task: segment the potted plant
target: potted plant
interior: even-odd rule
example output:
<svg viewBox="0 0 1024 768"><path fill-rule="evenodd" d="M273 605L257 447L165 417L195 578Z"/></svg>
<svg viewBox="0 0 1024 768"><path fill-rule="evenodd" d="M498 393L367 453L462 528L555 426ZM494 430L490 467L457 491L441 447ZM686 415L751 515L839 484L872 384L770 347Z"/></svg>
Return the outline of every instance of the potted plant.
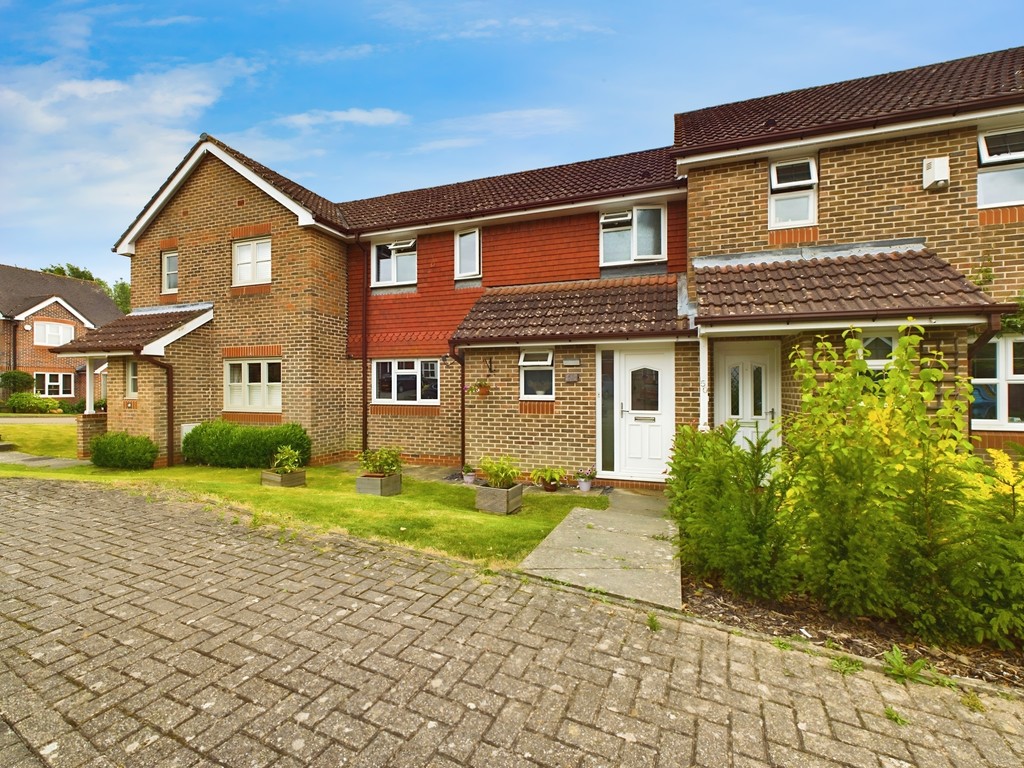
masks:
<svg viewBox="0 0 1024 768"><path fill-rule="evenodd" d="M521 508L523 487L519 482L520 468L514 459L508 456L502 456L495 459L485 457L480 460L480 468L486 475L486 484L477 488L476 509L492 514L506 515L517 511Z"/></svg>
<svg viewBox="0 0 1024 768"><path fill-rule="evenodd" d="M476 394L482 397L489 395L491 390L491 386L489 382L486 378L481 378L474 383L466 387L466 392L469 394Z"/></svg>
<svg viewBox="0 0 1024 768"><path fill-rule="evenodd" d="M560 483L566 475L566 470L561 468L548 466L542 466L533 470L530 475L531 480L537 485L541 487L548 492L553 492L557 491Z"/></svg>
<svg viewBox="0 0 1024 768"><path fill-rule="evenodd" d="M475 470L471 465L467 464L463 466L462 472L463 482L467 485L474 485L476 480L476 475Z"/></svg>
<svg viewBox="0 0 1024 768"><path fill-rule="evenodd" d="M396 447L382 447L377 449L363 451L357 456L362 474L356 480L356 492L381 496L388 496L400 494L402 489L401 464L401 449Z"/></svg>
<svg viewBox="0 0 1024 768"><path fill-rule="evenodd" d="M306 472L302 465L301 453L290 445L284 445L279 448L274 457L270 469L261 471L261 484L270 486L293 487L306 485Z"/></svg>
<svg viewBox="0 0 1024 768"><path fill-rule="evenodd" d="M579 469L575 474L578 489L583 492L590 491L592 482L596 476L596 466L592 465L589 469Z"/></svg>

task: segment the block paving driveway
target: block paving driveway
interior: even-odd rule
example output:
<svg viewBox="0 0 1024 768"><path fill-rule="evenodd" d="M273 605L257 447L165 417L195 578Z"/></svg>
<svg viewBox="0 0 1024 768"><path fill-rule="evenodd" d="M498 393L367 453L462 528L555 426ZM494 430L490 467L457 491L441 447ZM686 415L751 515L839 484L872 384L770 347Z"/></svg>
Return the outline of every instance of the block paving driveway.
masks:
<svg viewBox="0 0 1024 768"><path fill-rule="evenodd" d="M842 677L828 660L659 612L660 631L648 629L648 609L509 575L486 575L457 562L339 536L302 540L234 523L230 512L97 486L14 478L0 482L0 766L110 766L642 766L927 768L1024 765L1024 702L983 691L984 713L969 710L954 689L899 685L874 670ZM887 706L909 721L903 726L886 718Z"/></svg>

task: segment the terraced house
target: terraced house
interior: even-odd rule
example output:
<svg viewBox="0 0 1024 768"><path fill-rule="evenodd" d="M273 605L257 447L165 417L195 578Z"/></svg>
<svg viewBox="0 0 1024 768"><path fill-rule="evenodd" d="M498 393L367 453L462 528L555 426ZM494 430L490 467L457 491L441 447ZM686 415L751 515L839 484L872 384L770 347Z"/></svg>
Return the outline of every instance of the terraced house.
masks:
<svg viewBox="0 0 1024 768"><path fill-rule="evenodd" d="M1024 433L1024 338L1002 333L1001 319L1024 288L1024 52L1021 48L678 114L672 146L357 201L331 202L204 134L119 240L115 250L132 258L133 313L62 348L63 353L111 358L109 412L83 416L82 434L110 428L151 435L171 462L189 425L217 417L258 424L297 421L310 430L318 462L349 456L363 447L397 443L412 460L454 464L508 452L528 468L543 464L596 468L600 478L625 484L661 481L675 426L685 421L713 424L737 418L745 430L765 429L798 406L796 387L786 363L793 344L810 345L819 334L860 327L873 365L883 365L899 326L910 316L926 328L927 344L943 350L954 374L973 376L977 392L971 428L987 446Z"/></svg>

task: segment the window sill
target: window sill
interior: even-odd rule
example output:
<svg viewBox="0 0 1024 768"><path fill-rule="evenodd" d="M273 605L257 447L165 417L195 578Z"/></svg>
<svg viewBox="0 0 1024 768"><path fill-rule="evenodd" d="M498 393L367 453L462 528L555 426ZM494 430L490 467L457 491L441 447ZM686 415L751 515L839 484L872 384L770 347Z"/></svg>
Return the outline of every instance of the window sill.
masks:
<svg viewBox="0 0 1024 768"><path fill-rule="evenodd" d="M819 238L819 229L817 225L801 225L803 226L769 229L768 234L769 245L775 246L780 245L790 245L800 243L817 242Z"/></svg>
<svg viewBox="0 0 1024 768"><path fill-rule="evenodd" d="M278 424L282 423L282 414L278 412L233 411L226 410L222 412L222 418L227 421L244 424Z"/></svg>
<svg viewBox="0 0 1024 768"><path fill-rule="evenodd" d="M171 294L161 294L159 298L159 303L162 305L176 304L178 301L178 297L176 293Z"/></svg>
<svg viewBox="0 0 1024 768"><path fill-rule="evenodd" d="M971 430L982 432L1024 432L1024 422L1018 423L1008 423L979 420L971 420Z"/></svg>
<svg viewBox="0 0 1024 768"><path fill-rule="evenodd" d="M555 400L521 400L519 402L519 414L555 414Z"/></svg>
<svg viewBox="0 0 1024 768"><path fill-rule="evenodd" d="M440 416L440 408L439 404L414 404L410 403L401 405L389 404L371 404L369 411L370 415L381 416L431 417Z"/></svg>
<svg viewBox="0 0 1024 768"><path fill-rule="evenodd" d="M978 211L979 223L981 226L1002 224L1019 223L1024 222L1024 204L1006 204L1001 206L979 207Z"/></svg>
<svg viewBox="0 0 1024 768"><path fill-rule="evenodd" d="M655 258L640 258L627 261L623 261L607 263L599 263L599 269L605 269L627 267L635 267L650 264L659 264L667 262L667 257L664 256Z"/></svg>
<svg viewBox="0 0 1024 768"><path fill-rule="evenodd" d="M232 286L229 290L230 297L236 297L258 295L265 295L271 293L271 283L256 284Z"/></svg>

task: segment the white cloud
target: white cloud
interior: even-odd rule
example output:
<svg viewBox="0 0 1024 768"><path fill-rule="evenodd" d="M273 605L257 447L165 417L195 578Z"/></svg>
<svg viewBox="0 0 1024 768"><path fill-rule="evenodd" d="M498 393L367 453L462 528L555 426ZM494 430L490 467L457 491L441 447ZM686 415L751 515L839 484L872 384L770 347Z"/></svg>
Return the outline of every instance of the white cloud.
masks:
<svg viewBox="0 0 1024 768"><path fill-rule="evenodd" d="M304 62L314 64L323 64L365 58L382 49L381 47L368 44L361 44L347 47L336 47L321 51L301 50L294 53L297 59Z"/></svg>
<svg viewBox="0 0 1024 768"><path fill-rule="evenodd" d="M401 112L384 108L365 109L357 108L352 108L344 110L313 110L303 113L286 116L273 121L278 124L301 130L333 125L352 124L367 126L378 126L402 124L408 122L409 117Z"/></svg>
<svg viewBox="0 0 1024 768"><path fill-rule="evenodd" d="M203 21L202 17L187 15L179 15L175 16L142 20L138 19L127 20L119 23L118 26L133 28L157 28L185 24L195 24Z"/></svg>
<svg viewBox="0 0 1024 768"><path fill-rule="evenodd" d="M610 34L611 30L594 25L577 18L548 16L544 11L534 15L517 14L505 17L493 14L493 6L483 3L465 3L443 6L432 5L421 8L419 3L404 1L390 3L376 13L376 18L398 28L424 34L440 40L510 37L551 41L571 39L580 35ZM489 12L482 16L479 9L485 9Z"/></svg>
<svg viewBox="0 0 1024 768"><path fill-rule="evenodd" d="M433 141L429 141L418 145L411 150L414 153L427 153L432 152L466 148L479 145L483 143L483 139L477 138L462 137L462 138L441 139Z"/></svg>

